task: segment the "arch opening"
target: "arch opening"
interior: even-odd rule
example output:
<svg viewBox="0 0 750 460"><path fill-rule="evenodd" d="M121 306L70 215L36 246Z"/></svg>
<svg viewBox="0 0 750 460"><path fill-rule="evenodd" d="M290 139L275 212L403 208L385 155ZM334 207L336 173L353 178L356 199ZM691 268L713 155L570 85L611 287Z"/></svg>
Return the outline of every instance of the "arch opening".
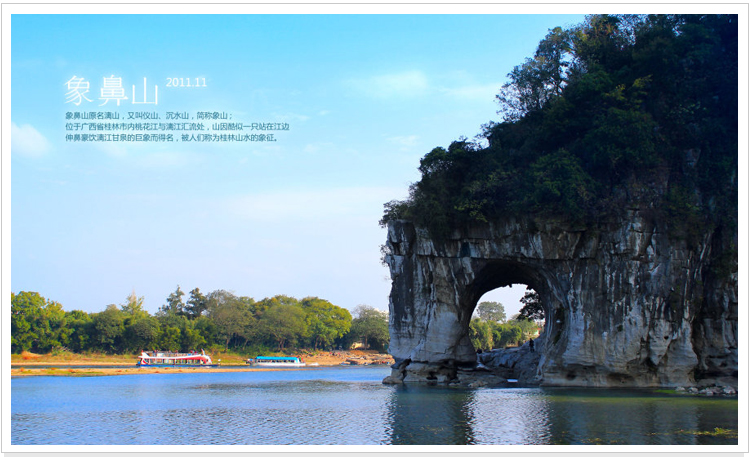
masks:
<svg viewBox="0 0 750 460"><path fill-rule="evenodd" d="M473 346L478 352L515 347L527 343L530 339L537 340L544 328L544 311L538 293L526 284L518 283L494 289L483 294L478 301L473 311L469 326L469 337Z"/></svg>
<svg viewBox="0 0 750 460"><path fill-rule="evenodd" d="M555 321L562 317L567 303L554 276L547 274L544 267L514 261L490 260L479 268L472 283L465 285L459 300L464 315L465 340L471 343L476 353L476 363L490 369L495 375L526 382L533 380L549 342L549 338L560 334L563 328L562 322ZM483 302L502 301L503 296L512 296L508 306L504 305L505 317L503 322L488 322L482 320L479 304ZM533 304L524 313L533 313L531 320L512 318L528 304Z"/></svg>
<svg viewBox="0 0 750 460"><path fill-rule="evenodd" d="M491 261L478 271L474 281L467 285L459 301L464 317L473 315L478 304L483 300L485 295L489 295L489 301L495 295L509 292L513 292L512 296L516 296L522 289L523 291L513 303L513 312L518 313L523 307L523 303L533 304L526 313L535 313L532 319L543 321L550 316L550 309L551 299L552 283L541 270L521 263L510 261ZM529 297L521 301L528 291ZM510 318L506 310L506 318Z"/></svg>

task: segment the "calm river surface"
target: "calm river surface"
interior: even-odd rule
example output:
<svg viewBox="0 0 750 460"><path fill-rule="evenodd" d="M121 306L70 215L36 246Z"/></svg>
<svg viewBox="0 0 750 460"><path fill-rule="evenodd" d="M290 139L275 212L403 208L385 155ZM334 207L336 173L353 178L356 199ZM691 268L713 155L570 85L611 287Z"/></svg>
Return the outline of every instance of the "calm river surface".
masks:
<svg viewBox="0 0 750 460"><path fill-rule="evenodd" d="M738 405L736 398L700 397L644 391L507 388L466 389L419 386L396 387L381 384L382 378L390 373L387 367L376 366L359 368L322 368L292 371L137 375L90 377L32 377L11 379L11 441L13 445L205 445L209 444L232 445L356 445L375 444L398 445L472 445L615 444L644 445L695 444L737 444Z"/></svg>

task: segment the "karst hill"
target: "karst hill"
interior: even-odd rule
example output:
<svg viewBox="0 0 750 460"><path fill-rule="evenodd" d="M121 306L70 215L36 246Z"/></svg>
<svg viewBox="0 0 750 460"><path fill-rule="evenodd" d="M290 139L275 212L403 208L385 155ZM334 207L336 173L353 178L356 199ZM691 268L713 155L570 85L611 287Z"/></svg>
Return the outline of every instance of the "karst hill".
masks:
<svg viewBox="0 0 750 460"><path fill-rule="evenodd" d="M540 42L535 55L513 69L497 96L503 121L487 123L476 142L463 139L428 153L420 162L421 179L412 185L408 200L389 202L381 223L389 228L384 257L393 278L390 300L390 352L397 361L387 381L469 382L488 366L502 367L523 382L550 385L611 386L677 386L737 380L738 101L738 17L727 15L590 16L583 24L567 29L555 28ZM517 352L512 359L477 355L469 339L469 320L480 296L494 288L523 283L538 292L546 325L533 354Z"/></svg>

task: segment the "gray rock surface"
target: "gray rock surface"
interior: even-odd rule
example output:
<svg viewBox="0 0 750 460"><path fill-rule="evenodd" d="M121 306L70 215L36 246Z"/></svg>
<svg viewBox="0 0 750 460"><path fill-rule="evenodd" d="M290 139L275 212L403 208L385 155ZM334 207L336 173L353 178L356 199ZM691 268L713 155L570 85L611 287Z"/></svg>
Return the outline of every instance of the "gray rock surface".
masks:
<svg viewBox="0 0 750 460"><path fill-rule="evenodd" d="M468 227L441 241L432 240L427 232L405 221L389 221L385 260L390 269L392 284L390 299L390 352L396 360L389 381L455 383L472 380L469 376L479 363L492 367L496 375L542 385L655 387L660 386L695 386L696 379L737 379L737 274L715 275L720 242L713 234L704 235L699 244L675 243L666 235L665 224L653 221L645 214L632 209L622 221L595 228L579 228L559 221L536 222L508 219L504 222ZM532 355L522 349L477 356L468 337L469 323L474 307L483 294L498 287L521 283L538 291L546 313L546 327Z"/></svg>

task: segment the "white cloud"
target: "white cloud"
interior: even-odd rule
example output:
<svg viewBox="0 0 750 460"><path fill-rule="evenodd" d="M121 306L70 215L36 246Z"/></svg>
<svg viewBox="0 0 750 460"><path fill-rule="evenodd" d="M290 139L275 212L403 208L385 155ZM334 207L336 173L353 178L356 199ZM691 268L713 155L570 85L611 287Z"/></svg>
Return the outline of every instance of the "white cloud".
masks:
<svg viewBox="0 0 750 460"><path fill-rule="evenodd" d="M31 125L26 124L19 127L15 123L11 122L11 153L31 157L39 157L50 151L51 145L49 141Z"/></svg>
<svg viewBox="0 0 750 460"><path fill-rule="evenodd" d="M447 87L440 88L440 92L452 97L459 98L465 100L473 100L485 102L494 100L495 96L499 91L503 83L489 83L491 84L477 85L470 85L454 87L453 88Z"/></svg>
<svg viewBox="0 0 750 460"><path fill-rule="evenodd" d="M306 115L294 113L277 113L273 114L274 119L280 122L289 122L287 123L296 122L304 122L310 119L310 117Z"/></svg>
<svg viewBox="0 0 750 460"><path fill-rule="evenodd" d="M410 135L406 136L396 136L385 139L395 144L399 145L403 151L407 150L418 145L419 136L415 135Z"/></svg>
<svg viewBox="0 0 750 460"><path fill-rule="evenodd" d="M137 160L137 164L142 167L151 168L162 168L171 169L175 167L183 167L192 161L191 155L187 153L175 151L161 151L159 152L154 152L141 156Z"/></svg>
<svg viewBox="0 0 750 460"><path fill-rule="evenodd" d="M350 187L335 189L286 191L238 196L227 199L221 207L226 212L238 218L258 222L310 222L337 217L356 218L372 215L377 219L382 211L382 204L404 194L404 190L385 187Z"/></svg>
<svg viewBox="0 0 750 460"><path fill-rule="evenodd" d="M350 80L347 83L355 89L371 97L378 98L409 97L417 96L425 94L429 88L429 83L427 77L420 71L406 71L400 73L379 75L364 79Z"/></svg>
<svg viewBox="0 0 750 460"><path fill-rule="evenodd" d="M100 151L111 157L118 158L125 158L127 155L127 150L124 146L119 143L108 142L96 143L96 148Z"/></svg>
<svg viewBox="0 0 750 460"><path fill-rule="evenodd" d="M316 154L322 151L331 151L335 150L335 144L328 142L319 142L315 143L306 144L304 148L303 147L303 152L309 154Z"/></svg>
<svg viewBox="0 0 750 460"><path fill-rule="evenodd" d="M430 93L434 93L462 100L483 102L492 101L502 86L502 82L478 83L472 75L463 71L428 76L421 71L412 70L397 73L378 75L367 78L350 80L346 82L352 88L373 98L403 98L421 96Z"/></svg>

